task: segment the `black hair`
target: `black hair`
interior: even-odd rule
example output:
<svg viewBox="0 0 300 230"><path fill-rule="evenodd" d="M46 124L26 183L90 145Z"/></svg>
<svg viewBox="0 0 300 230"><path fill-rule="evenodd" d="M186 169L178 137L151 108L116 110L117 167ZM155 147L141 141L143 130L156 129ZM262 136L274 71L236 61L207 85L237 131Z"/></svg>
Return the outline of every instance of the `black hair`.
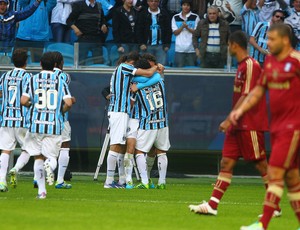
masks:
<svg viewBox="0 0 300 230"><path fill-rule="evenodd" d="M192 9L193 3L193 1L191 0L181 0L181 6L185 3L189 4Z"/></svg>
<svg viewBox="0 0 300 230"><path fill-rule="evenodd" d="M55 65L55 62L53 56L53 52L44 52L40 60L41 64L43 70L48 70L52 71Z"/></svg>
<svg viewBox="0 0 300 230"><path fill-rule="evenodd" d="M14 49L12 56L12 61L15 67L16 67L20 68L25 66L28 58L27 51L27 50L20 48L16 48L18 49Z"/></svg>
<svg viewBox="0 0 300 230"><path fill-rule="evenodd" d="M234 32L229 36L229 41L230 43L234 43L238 44L241 48L246 49L247 49L248 41L247 36L243 31L239 30Z"/></svg>
<svg viewBox="0 0 300 230"><path fill-rule="evenodd" d="M157 64L157 60L155 56L154 55L149 53L146 53L141 56L141 57L147 60L148 61L155 62L153 63Z"/></svg>
<svg viewBox="0 0 300 230"><path fill-rule="evenodd" d="M133 61L135 62L140 59L141 56L140 55L137 51L133 51L129 53L129 54L121 56L118 61L117 64L118 65L127 61L127 62L129 61Z"/></svg>
<svg viewBox="0 0 300 230"><path fill-rule="evenodd" d="M284 18L286 17L286 13L282 10L280 9L276 9L278 10L274 10L272 13L272 16L275 16L276 13L282 13Z"/></svg>
<svg viewBox="0 0 300 230"><path fill-rule="evenodd" d="M139 59L139 60L135 62L135 68L146 69L147 69L151 68L151 66L149 62L144 58L143 58Z"/></svg>
<svg viewBox="0 0 300 230"><path fill-rule="evenodd" d="M55 67L57 67L62 68L63 66L63 56L60 52L56 51L54 51L52 52L55 65Z"/></svg>

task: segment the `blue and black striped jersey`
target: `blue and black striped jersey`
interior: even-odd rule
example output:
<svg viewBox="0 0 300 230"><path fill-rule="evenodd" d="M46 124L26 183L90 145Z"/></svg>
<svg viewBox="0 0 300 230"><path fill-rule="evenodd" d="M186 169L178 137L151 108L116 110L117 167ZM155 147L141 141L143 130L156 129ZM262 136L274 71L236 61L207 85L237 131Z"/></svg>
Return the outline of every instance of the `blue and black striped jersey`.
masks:
<svg viewBox="0 0 300 230"><path fill-rule="evenodd" d="M56 74L64 80L69 87L70 81L71 83L71 79L70 75L64 72L60 69L59 68L55 68L53 69L54 73L55 74ZM63 114L64 118L64 121L68 121L68 112L67 112Z"/></svg>
<svg viewBox="0 0 300 230"><path fill-rule="evenodd" d="M159 129L163 128L168 127L168 118L167 107L166 94L164 85L164 81L161 79L158 83L148 87L138 90L137 95L137 100L139 107L140 120L140 124L139 128L143 130L150 130Z"/></svg>
<svg viewBox="0 0 300 230"><path fill-rule="evenodd" d="M13 127L17 128L21 127L25 128L27 127L26 120L26 114L28 110L26 107L21 105L20 99L23 91L23 87L27 81L31 78L31 74L26 72L26 70L19 68L14 68L14 69L5 73L1 76L0 83L2 91L2 97L1 118L2 116L1 125L3 127Z"/></svg>
<svg viewBox="0 0 300 230"><path fill-rule="evenodd" d="M110 102L108 110L110 112L123 112L129 114L131 109L130 102L130 83L132 78L136 71L136 67L135 69L134 66L124 63L121 63L116 69L113 74L111 78L110 85L110 91L112 95L110 99Z"/></svg>
<svg viewBox="0 0 300 230"><path fill-rule="evenodd" d="M40 73L33 76L28 82L24 88L23 95L29 97L32 103L29 109L29 113L28 114L30 122L29 131L33 133L48 134L60 135L63 128L63 113L62 115L63 100L67 98L71 98L68 86L65 81L56 74L51 71L41 71Z"/></svg>

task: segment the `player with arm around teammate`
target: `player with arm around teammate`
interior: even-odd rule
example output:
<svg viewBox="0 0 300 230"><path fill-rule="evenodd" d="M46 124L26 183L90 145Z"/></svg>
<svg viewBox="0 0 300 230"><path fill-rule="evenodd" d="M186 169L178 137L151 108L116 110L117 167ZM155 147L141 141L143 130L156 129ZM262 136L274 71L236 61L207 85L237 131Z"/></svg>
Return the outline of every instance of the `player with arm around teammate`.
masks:
<svg viewBox="0 0 300 230"><path fill-rule="evenodd" d="M22 94L22 89L25 84L30 78L31 74L26 72L27 58L27 51L22 49L15 49L12 58L15 68L3 74L0 79L2 99L1 119L0 136L1 136L0 149L2 150L0 158L0 191L4 192L8 191L6 179L7 170L9 162L10 153L15 149L17 142L19 143L22 151L13 170L9 172L12 176L11 183L15 188L17 184L16 177L17 172L29 161L30 156L24 149L24 140L27 129L26 117L27 109L21 105L20 99Z"/></svg>
<svg viewBox="0 0 300 230"><path fill-rule="evenodd" d="M45 199L46 195L45 176L49 186L54 183L54 171L57 165L57 159L61 145L61 135L63 127L63 113L67 112L72 107L72 101L68 86L63 79L56 74L53 73L54 63L53 55L51 52L47 52L42 55L41 61L42 71L31 78L25 85L21 99L21 104L29 107L30 121L29 129L25 137L25 150L27 150L30 155L35 157L34 168L34 172L38 187L38 199Z"/></svg>
<svg viewBox="0 0 300 230"><path fill-rule="evenodd" d="M159 179L158 186L165 188L167 167L168 162L166 153L170 147L169 136L167 107L164 83L163 79L160 78L159 82L148 87L143 88L137 91L137 101L140 107L140 118L139 129L137 135L135 151L137 164L141 178L141 183L135 187L141 189L149 189L149 179L147 173L147 168L145 156L144 154L150 151L153 145L155 147L158 155ZM149 68L150 64L146 59L142 59L136 64L142 68ZM136 82L134 78L132 82ZM156 74L160 77L159 73Z"/></svg>
<svg viewBox="0 0 300 230"><path fill-rule="evenodd" d="M138 69L134 67L134 62L140 59L140 55L136 52L132 52L127 55L125 55L119 60L119 64L112 75L110 85L110 93L111 91L110 103L108 109L108 113L110 132L110 148L107 159L107 173L106 180L104 184L104 188L124 188L126 180L124 168L124 159L126 139L126 134L128 126L129 115L131 110L130 95L130 84L131 80L134 75L142 75L148 77L152 76L157 69L157 65L147 70L143 69ZM114 175L117 161L118 162L119 176L119 183L114 182Z"/></svg>
<svg viewBox="0 0 300 230"><path fill-rule="evenodd" d="M234 168L239 158L242 157L246 161L252 162L260 174L266 187L268 186L267 163L265 149L264 133L268 128L268 121L267 112L266 99L264 96L260 103L255 107L245 116L239 121L237 126L233 126L230 121L228 116L219 126L220 131L225 132L225 139L222 153L221 168L211 196L209 201L198 205L189 205L189 209L195 213L202 214L217 215L217 210L219 203L231 182ZM260 76L261 70L259 63L248 55L247 50L247 38L245 33L241 31L236 31L229 37L229 50L231 54L236 57L239 64L234 82L233 91L233 109L237 108L245 99L251 90L255 87L256 83ZM281 215L281 211L278 206L275 210L274 215L279 216Z"/></svg>

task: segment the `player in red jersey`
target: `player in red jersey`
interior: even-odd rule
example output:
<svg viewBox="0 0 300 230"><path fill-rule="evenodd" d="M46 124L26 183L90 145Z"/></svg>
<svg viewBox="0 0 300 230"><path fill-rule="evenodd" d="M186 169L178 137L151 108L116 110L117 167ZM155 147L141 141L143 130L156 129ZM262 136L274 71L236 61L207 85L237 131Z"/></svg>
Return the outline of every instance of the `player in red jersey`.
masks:
<svg viewBox="0 0 300 230"><path fill-rule="evenodd" d="M266 99L264 98L260 102L260 103L241 119L239 121L237 126L233 127L228 116L219 126L220 131L226 132L225 140L222 153L221 168L210 199L209 202L204 202L199 205L190 205L189 208L196 213L201 214L206 214L217 215L217 208L220 201L231 182L234 167L241 156L244 160L253 162L263 179L267 188L268 179L267 174L267 164L265 150L264 133L268 128L268 121ZM254 88L261 73L261 69L259 63L248 55L247 50L247 36L241 31L236 31L229 37L229 50L232 56L236 57L239 64L234 82L233 105L233 109L237 108L244 100L250 91L250 90ZM281 215L280 209L276 210L276 216Z"/></svg>
<svg viewBox="0 0 300 230"><path fill-rule="evenodd" d="M268 169L269 182L269 186L267 190L263 207L263 214L259 221L249 226L241 227L242 230L266 230L273 214L280 201L284 190L284 182L286 183L288 191L288 196L291 205L300 223L300 184L298 164L299 156L300 130L300 53L291 48L291 31L289 27L283 24L271 26L268 32L268 47L272 55L267 56L265 61L264 70L258 82L258 84L251 92L241 105L230 114L230 121L234 124L264 97L266 90L269 90L271 119L270 126L272 150L270 157Z"/></svg>

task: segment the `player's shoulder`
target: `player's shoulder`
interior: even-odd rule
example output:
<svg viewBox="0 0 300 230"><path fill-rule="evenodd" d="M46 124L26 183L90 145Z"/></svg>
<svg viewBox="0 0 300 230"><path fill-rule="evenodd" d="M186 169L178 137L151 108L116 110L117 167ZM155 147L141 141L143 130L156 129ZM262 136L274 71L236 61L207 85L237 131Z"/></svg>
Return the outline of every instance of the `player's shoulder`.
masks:
<svg viewBox="0 0 300 230"><path fill-rule="evenodd" d="M294 59L296 59L296 61L300 62L300 52L295 50L291 51L291 52L289 56Z"/></svg>

